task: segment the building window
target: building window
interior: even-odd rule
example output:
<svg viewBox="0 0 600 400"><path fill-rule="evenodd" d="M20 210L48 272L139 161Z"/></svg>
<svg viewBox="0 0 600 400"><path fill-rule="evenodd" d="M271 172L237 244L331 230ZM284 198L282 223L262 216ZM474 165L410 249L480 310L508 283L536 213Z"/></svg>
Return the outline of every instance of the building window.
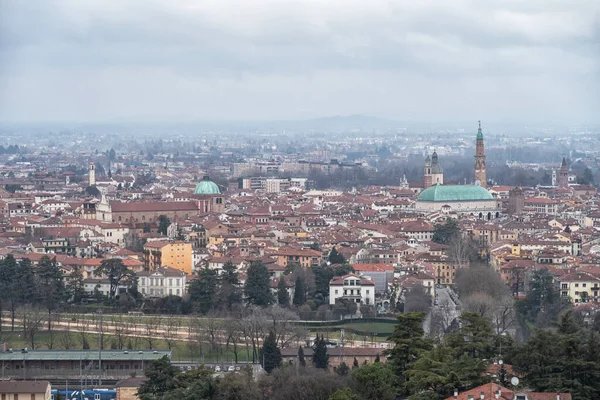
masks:
<svg viewBox="0 0 600 400"><path fill-rule="evenodd" d="M334 289L336 290L334 291L335 295L338 295L338 289Z"/></svg>

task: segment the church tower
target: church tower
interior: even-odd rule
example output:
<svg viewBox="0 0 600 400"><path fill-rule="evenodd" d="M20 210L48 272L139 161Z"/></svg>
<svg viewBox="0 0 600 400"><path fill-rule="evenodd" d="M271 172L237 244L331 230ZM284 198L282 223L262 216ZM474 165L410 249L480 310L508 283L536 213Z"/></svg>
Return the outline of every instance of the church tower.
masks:
<svg viewBox="0 0 600 400"><path fill-rule="evenodd" d="M89 178L89 186L94 186L96 185L95 168L95 164L92 160L89 164L89 174L88 172Z"/></svg>
<svg viewBox="0 0 600 400"><path fill-rule="evenodd" d="M423 189L427 189L428 187L432 186L432 163L431 159L429 155L428 154L425 160L424 171L423 185Z"/></svg>
<svg viewBox="0 0 600 400"><path fill-rule="evenodd" d="M481 126L481 122L479 120L479 126L477 135L476 140L476 149L474 169L475 169L475 184L481 185L482 187L486 187L487 180L486 171L486 157L484 149L484 140Z"/></svg>
<svg viewBox="0 0 600 400"><path fill-rule="evenodd" d="M439 163L437 152L434 149L434 151L431 158L431 184L433 185L440 184L438 185L443 185L443 172L442 168Z"/></svg>
<svg viewBox="0 0 600 400"><path fill-rule="evenodd" d="M565 157L563 157L562 162L559 173L558 182L558 186L561 188L567 188L568 186L568 179L569 171Z"/></svg>

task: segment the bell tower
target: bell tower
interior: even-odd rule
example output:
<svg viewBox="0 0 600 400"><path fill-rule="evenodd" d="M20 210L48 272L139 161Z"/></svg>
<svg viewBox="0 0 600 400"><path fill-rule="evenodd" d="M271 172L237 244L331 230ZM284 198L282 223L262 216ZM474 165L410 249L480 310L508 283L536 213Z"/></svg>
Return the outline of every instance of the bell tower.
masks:
<svg viewBox="0 0 600 400"><path fill-rule="evenodd" d="M423 189L425 189L431 186L433 182L432 178L432 163L431 159L429 155L427 155L425 160L424 171L423 185Z"/></svg>
<svg viewBox="0 0 600 400"><path fill-rule="evenodd" d="M484 149L484 140L481 126L481 122L479 120L479 126L477 135L476 140L476 148L474 168L475 183L483 187L486 187L487 180L486 171L486 157Z"/></svg>
<svg viewBox="0 0 600 400"><path fill-rule="evenodd" d="M94 186L96 185L95 168L95 164L92 160L91 162L90 160L88 173L89 179L89 186Z"/></svg>

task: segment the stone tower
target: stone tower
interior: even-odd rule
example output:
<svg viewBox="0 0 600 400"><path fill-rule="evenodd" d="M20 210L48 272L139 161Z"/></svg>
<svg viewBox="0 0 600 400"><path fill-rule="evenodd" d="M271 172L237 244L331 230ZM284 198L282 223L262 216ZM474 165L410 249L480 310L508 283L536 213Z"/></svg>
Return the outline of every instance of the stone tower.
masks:
<svg viewBox="0 0 600 400"><path fill-rule="evenodd" d="M442 168L439 163L437 152L434 149L434 151L431 158L431 184L434 185L438 184L443 185L443 172Z"/></svg>
<svg viewBox="0 0 600 400"><path fill-rule="evenodd" d="M479 184L483 187L486 187L487 180L486 171L486 157L484 149L484 140L480 120L479 125L476 141L476 149L474 169L475 169L475 183Z"/></svg>
<svg viewBox="0 0 600 400"><path fill-rule="evenodd" d="M568 177L569 171L565 157L563 157L562 162L559 173L558 182L558 186L561 188L567 188L568 186Z"/></svg>
<svg viewBox="0 0 600 400"><path fill-rule="evenodd" d="M509 191L508 213L513 214L517 214L521 213L524 207L524 201L525 199L524 192L520 187L515 187Z"/></svg>
<svg viewBox="0 0 600 400"><path fill-rule="evenodd" d="M425 161L424 169L423 188L425 189L431 186L432 186L432 163L431 159L429 155L427 155Z"/></svg>
<svg viewBox="0 0 600 400"><path fill-rule="evenodd" d="M89 164L89 186L94 186L96 185L95 170L95 164L92 160Z"/></svg>

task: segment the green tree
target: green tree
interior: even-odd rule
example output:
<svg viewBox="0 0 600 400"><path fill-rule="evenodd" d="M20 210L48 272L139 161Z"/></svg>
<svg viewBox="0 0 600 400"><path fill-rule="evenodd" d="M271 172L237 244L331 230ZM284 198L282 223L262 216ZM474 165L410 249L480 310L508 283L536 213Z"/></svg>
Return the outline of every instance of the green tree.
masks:
<svg viewBox="0 0 600 400"><path fill-rule="evenodd" d="M51 260L48 256L44 256L40 260L37 273L38 279L38 293L42 303L48 311L48 330L52 331L51 319L50 317L52 313L66 298L66 292L64 284L64 277L62 271L58 265L55 257Z"/></svg>
<svg viewBox="0 0 600 400"><path fill-rule="evenodd" d="M83 280L84 280L82 270L80 266L75 266L69 276L69 279L67 285L67 291L70 297L72 297L74 303L77 304L81 303L82 300L85 295L84 283Z"/></svg>
<svg viewBox="0 0 600 400"><path fill-rule="evenodd" d="M293 301L293 305L298 306L300 306L306 303L306 289L304 279L301 278L303 277L297 276L295 281L295 285Z"/></svg>
<svg viewBox="0 0 600 400"><path fill-rule="evenodd" d="M330 252L328 257L328 261L332 264L345 264L346 262L345 258L339 253L335 247L333 247Z"/></svg>
<svg viewBox="0 0 600 400"><path fill-rule="evenodd" d="M310 249L318 251L320 251L320 246L318 242L314 242L310 245Z"/></svg>
<svg viewBox="0 0 600 400"><path fill-rule="evenodd" d="M159 215L158 220L158 233L166 236L167 235L168 227L170 226L171 222L169 218L165 215Z"/></svg>
<svg viewBox="0 0 600 400"><path fill-rule="evenodd" d="M405 385L406 381L405 372L420 355L422 352L430 350L433 346L432 341L424 336L423 323L425 318L425 314L421 312L401 314L396 316L398 323L394 326L394 330L388 340L394 344L393 348L385 351L384 354L388 356L390 366L394 367L399 378L400 385Z"/></svg>
<svg viewBox="0 0 600 400"><path fill-rule="evenodd" d="M247 303L250 305L267 306L273 303L274 299L270 289L270 275L267 267L261 261L252 261L247 271L247 278L244 289Z"/></svg>
<svg viewBox="0 0 600 400"><path fill-rule="evenodd" d="M354 369L359 367L359 363L356 357L354 357L353 364L352 368Z"/></svg>
<svg viewBox="0 0 600 400"><path fill-rule="evenodd" d="M281 353L277 345L276 338L274 332L271 330L269 334L263 343L263 347L261 353L261 364L264 370L269 373L281 365Z"/></svg>
<svg viewBox="0 0 600 400"><path fill-rule="evenodd" d="M490 379L484 374L489 362L480 358L473 358L466 355L459 356L454 349L443 343L433 349L423 352L405 373L409 378L407 385L408 392L412 395L419 394L423 398L437 399L438 396L447 397L451 395L454 389L465 390L481 385Z"/></svg>
<svg viewBox="0 0 600 400"><path fill-rule="evenodd" d="M94 272L94 276L105 276L109 281L110 286L109 289L109 299L114 299L117 293L119 286L124 285L129 288L133 285L136 278L135 272L131 270L124 265L123 260L119 259L103 259L100 265Z"/></svg>
<svg viewBox="0 0 600 400"><path fill-rule="evenodd" d="M218 290L218 276L216 270L212 269L206 265L198 271L198 278L191 283L189 287L189 292L190 300L198 309L203 314L205 314L211 310L214 309L215 305L214 301Z"/></svg>
<svg viewBox="0 0 600 400"><path fill-rule="evenodd" d="M339 388L332 394L331 394L327 400L358 400L358 397L354 394L350 388Z"/></svg>
<svg viewBox="0 0 600 400"><path fill-rule="evenodd" d="M350 371L350 367L343 361L336 367L334 367L334 372L342 376L344 376L348 375Z"/></svg>
<svg viewBox="0 0 600 400"><path fill-rule="evenodd" d="M175 389L168 391L161 400L210 400L214 399L217 393L216 383L212 376L212 371L206 369L202 367L197 369L178 374L175 379Z"/></svg>
<svg viewBox="0 0 600 400"><path fill-rule="evenodd" d="M306 362L304 354L304 351L302 346L299 346L298 351L298 362L301 367L306 367Z"/></svg>
<svg viewBox="0 0 600 400"><path fill-rule="evenodd" d="M353 370L351 375L354 383L353 389L362 399L394 400L398 392L398 384L397 377L391 366L383 363L373 363Z"/></svg>
<svg viewBox="0 0 600 400"><path fill-rule="evenodd" d="M283 276L282 275L279 279L277 292L278 304L283 307L288 307L290 303L290 300L286 285L285 280Z"/></svg>
<svg viewBox="0 0 600 400"><path fill-rule="evenodd" d="M316 368L327 369L329 365L329 356L327 353L327 349L323 334L319 339L319 335L317 333L315 343L313 350L313 363Z"/></svg>
<svg viewBox="0 0 600 400"><path fill-rule="evenodd" d="M18 289L19 281L15 279L18 268L17 262L14 258L12 254L8 254L4 260L0 260L0 312L8 308L13 316L12 330L14 331L14 312L16 308L17 300L19 291ZM2 326L2 322L0 317L0 330Z"/></svg>
<svg viewBox="0 0 600 400"><path fill-rule="evenodd" d="M162 357L162 358L151 363L144 373L148 380L141 385L138 391L138 395L141 400L162 400L170 392L176 389L176 379L180 372L179 368L173 366L167 356Z"/></svg>
<svg viewBox="0 0 600 400"><path fill-rule="evenodd" d="M460 228L456 219L447 219L444 223L436 224L435 227L435 231L432 240L434 242L442 244L449 244L456 238L460 235Z"/></svg>
<svg viewBox="0 0 600 400"><path fill-rule="evenodd" d="M237 306L241 305L242 301L242 290L241 290L237 268L232 262L226 262L223 266L222 272L219 278L220 286L218 290L218 295L219 303L225 307L227 311L232 311Z"/></svg>

